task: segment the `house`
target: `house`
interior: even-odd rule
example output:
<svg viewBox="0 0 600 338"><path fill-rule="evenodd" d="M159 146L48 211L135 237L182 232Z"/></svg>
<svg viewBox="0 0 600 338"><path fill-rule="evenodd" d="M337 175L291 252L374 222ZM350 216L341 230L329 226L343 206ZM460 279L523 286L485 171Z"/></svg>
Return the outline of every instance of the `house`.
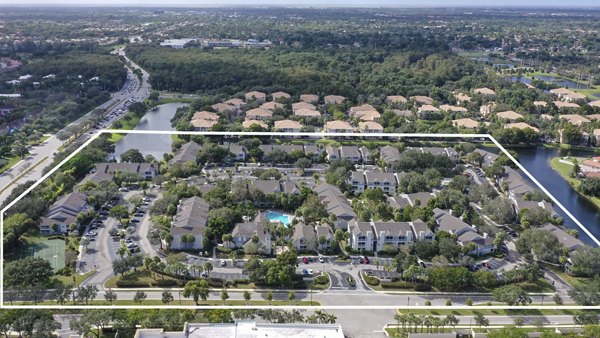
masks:
<svg viewBox="0 0 600 338"><path fill-rule="evenodd" d="M576 103L572 102L554 101L553 104L559 109L567 110L568 109L575 109L580 108L580 105Z"/></svg>
<svg viewBox="0 0 600 338"><path fill-rule="evenodd" d="M318 147L315 145L304 145L304 152L307 157L313 160L317 160L322 153L323 153L323 149Z"/></svg>
<svg viewBox="0 0 600 338"><path fill-rule="evenodd" d="M410 203L405 194L400 194L402 195L392 196L387 196L386 200L388 204L392 207L397 209L402 210L407 206L411 204Z"/></svg>
<svg viewBox="0 0 600 338"><path fill-rule="evenodd" d="M363 104L363 105L351 107L349 110L349 114L352 116L357 116L355 115L359 112L370 111L377 111L377 109L371 105L369 104Z"/></svg>
<svg viewBox="0 0 600 338"><path fill-rule="evenodd" d="M297 102L292 104L292 110L294 114L298 111L302 109L312 110L316 110L316 106L310 103L306 102Z"/></svg>
<svg viewBox="0 0 600 338"><path fill-rule="evenodd" d="M457 104L460 104L467 103L472 100L470 96L463 93L459 93L455 95L456 100Z"/></svg>
<svg viewBox="0 0 600 338"><path fill-rule="evenodd" d="M246 101L254 100L256 101L263 102L266 100L266 96L267 96L265 93L257 91L250 91L252 92L245 93L244 96Z"/></svg>
<svg viewBox="0 0 600 338"><path fill-rule="evenodd" d="M415 241L422 241L431 242L435 240L435 235L429 228L426 223L419 219L416 220L410 223L414 236Z"/></svg>
<svg viewBox="0 0 600 338"><path fill-rule="evenodd" d="M540 114L540 118L550 121L553 121L554 119L555 118L551 115L547 114Z"/></svg>
<svg viewBox="0 0 600 338"><path fill-rule="evenodd" d="M194 131L211 131L214 126L218 124L218 121L214 120L198 119L196 119L191 121L191 126L193 127Z"/></svg>
<svg viewBox="0 0 600 338"><path fill-rule="evenodd" d="M325 132L332 133L350 133L354 132L354 128L347 122L339 120L333 120L335 121L330 121L326 122L325 127Z"/></svg>
<svg viewBox="0 0 600 338"><path fill-rule="evenodd" d="M551 88L550 93L554 94L560 99L564 101L569 102L580 100L585 100L586 96L582 94L574 92L566 88L558 88L556 89L552 89Z"/></svg>
<svg viewBox="0 0 600 338"><path fill-rule="evenodd" d="M480 114L485 117L486 116L491 114L494 110L496 106L495 102L493 102L480 106Z"/></svg>
<svg viewBox="0 0 600 338"><path fill-rule="evenodd" d="M291 133L296 133L300 132L303 127L304 126L300 123L296 121L290 120L280 120L274 122L274 127L272 128L276 131L286 132Z"/></svg>
<svg viewBox="0 0 600 338"><path fill-rule="evenodd" d="M390 195L395 193L397 188L397 180L396 176L392 173L382 172L366 171L365 173L366 189L375 189L379 188L386 194Z"/></svg>
<svg viewBox="0 0 600 338"><path fill-rule="evenodd" d="M534 101L533 103L536 108L543 108L547 107L548 103L544 101Z"/></svg>
<svg viewBox="0 0 600 338"><path fill-rule="evenodd" d="M585 117L580 115L574 114L566 114L564 115L560 115L559 118L565 120L570 123L576 126L580 126L584 123L590 123L591 121Z"/></svg>
<svg viewBox="0 0 600 338"><path fill-rule="evenodd" d="M367 164L372 164L373 162L373 156L370 150L365 146L361 146L359 149L362 159L362 163Z"/></svg>
<svg viewBox="0 0 600 338"><path fill-rule="evenodd" d="M347 182L352 188L352 192L355 193L363 193L366 186L366 180L364 174L364 172L360 171L352 171L350 172L350 176L347 180Z"/></svg>
<svg viewBox="0 0 600 338"><path fill-rule="evenodd" d="M467 108L458 106L454 106L445 104L439 107L440 110L445 112L464 113L468 112Z"/></svg>
<svg viewBox="0 0 600 338"><path fill-rule="evenodd" d="M92 170L92 173L97 173L108 174L113 176L117 173L122 173L126 172L131 173L138 173L141 179L150 180L157 176L159 172L157 164L153 163L125 163L123 162L119 163L113 162L108 163L97 163L95 169Z"/></svg>
<svg viewBox="0 0 600 338"><path fill-rule="evenodd" d="M238 98L234 98L224 102L224 103L232 106L237 109L242 109L246 104L244 101L244 100Z"/></svg>
<svg viewBox="0 0 600 338"><path fill-rule="evenodd" d="M223 113L235 111L237 110L237 108L231 105L224 103L219 103L212 105L211 108L220 113Z"/></svg>
<svg viewBox="0 0 600 338"><path fill-rule="evenodd" d="M434 216L438 231L444 231L449 233L453 235L459 236L465 233L474 231L473 227L460 219L460 218L453 216L450 212L436 208L432 211L434 212Z"/></svg>
<svg viewBox="0 0 600 338"><path fill-rule="evenodd" d="M484 96L491 97L495 97L496 95L495 91L491 89L486 87L481 87L483 88L477 88L472 91L476 94L478 94Z"/></svg>
<svg viewBox="0 0 600 338"><path fill-rule="evenodd" d="M340 158L339 152L339 148L331 146L332 145L327 145L325 149L326 156L327 160L331 162Z"/></svg>
<svg viewBox="0 0 600 338"><path fill-rule="evenodd" d="M273 114L273 111L263 108L253 108L255 109L251 109L246 112L246 120L258 120L260 121L272 118Z"/></svg>
<svg viewBox="0 0 600 338"><path fill-rule="evenodd" d="M409 202L411 206L426 206L429 202L429 201L435 197L435 193L425 192L417 192L415 193L406 194L402 194L399 196L405 197Z"/></svg>
<svg viewBox="0 0 600 338"><path fill-rule="evenodd" d="M597 145L600 141L600 129L594 129L592 135L593 135L596 142Z"/></svg>
<svg viewBox="0 0 600 338"><path fill-rule="evenodd" d="M246 120L242 122L242 124L243 128L248 129L254 125L256 125L264 129L268 129L268 125L262 121L256 120Z"/></svg>
<svg viewBox="0 0 600 338"><path fill-rule="evenodd" d="M393 109L392 112L397 116L405 118L410 118L414 116L414 113L410 110L403 110Z"/></svg>
<svg viewBox="0 0 600 338"><path fill-rule="evenodd" d="M300 117L313 118L313 117L317 118L321 117L321 113L317 110L302 108L294 111L294 115Z"/></svg>
<svg viewBox="0 0 600 338"><path fill-rule="evenodd" d="M176 214L173 218L170 229L173 239L171 243L165 243L173 250L191 250L189 249L199 250L203 249L203 243L204 231L207 224L209 207L208 203L202 198L196 196L182 199L178 205Z"/></svg>
<svg viewBox="0 0 600 338"><path fill-rule="evenodd" d="M585 245L582 241L574 237L568 233L564 230L554 225L550 224L546 224L540 228L550 232L558 239L560 243L570 251L573 251Z"/></svg>
<svg viewBox="0 0 600 338"><path fill-rule="evenodd" d="M512 123L516 122L519 119L523 119L524 116L521 114L517 113L513 111L502 111L504 112L500 112L496 113L496 116L500 119L505 120Z"/></svg>
<svg viewBox="0 0 600 338"><path fill-rule="evenodd" d="M439 113L440 111L439 109L431 105L427 104L424 105L418 108L418 113L421 117L426 118L428 115L435 114Z"/></svg>
<svg viewBox="0 0 600 338"><path fill-rule="evenodd" d="M319 99L319 96L314 94L303 94L301 95L300 96L300 101L302 101L308 103L318 103Z"/></svg>
<svg viewBox="0 0 600 338"><path fill-rule="evenodd" d="M390 164L400 160L401 156L400 151L396 148L389 145L386 145L380 149L380 155L383 160L386 164Z"/></svg>
<svg viewBox="0 0 600 338"><path fill-rule="evenodd" d="M454 162L458 162L460 160L460 156L457 151L453 148L451 148L445 147L447 148L439 147L422 147L416 149L419 150L423 153L430 153L434 155L441 155L446 156L453 160Z"/></svg>
<svg viewBox="0 0 600 338"><path fill-rule="evenodd" d="M317 246L319 250L326 250L330 248L332 243L334 240L334 236L333 232L331 228L328 224L323 225L315 226L316 237L318 246ZM320 243L322 238L324 238L324 243Z"/></svg>
<svg viewBox="0 0 600 338"><path fill-rule="evenodd" d="M269 145L259 145L259 149L263 152L263 157L268 156L271 152L276 151L281 151L287 154L288 155L292 154L294 152L299 152L303 154L304 154L304 149L302 145L284 144L276 144L272 145L268 144Z"/></svg>
<svg viewBox="0 0 600 338"><path fill-rule="evenodd" d="M472 250L467 253L468 255L479 256L489 254L494 252L495 248L494 243L494 239L490 238L485 233L481 235L474 231L468 231L463 233L457 237L457 241L459 245L464 247L469 245L469 243L473 243L475 245L475 249Z"/></svg>
<svg viewBox="0 0 600 338"><path fill-rule="evenodd" d="M477 129L479 125L479 122L474 120L470 118L464 118L460 119L452 120L453 125L458 128L473 129Z"/></svg>
<svg viewBox="0 0 600 338"><path fill-rule="evenodd" d="M403 245L411 244L415 241L411 225L409 222L372 222L373 231L376 237L376 244L374 250L378 252L383 251L385 245L391 245L397 248Z"/></svg>
<svg viewBox="0 0 600 338"><path fill-rule="evenodd" d="M589 102L589 105L593 107L600 108L600 100L596 100L596 101Z"/></svg>
<svg viewBox="0 0 600 338"><path fill-rule="evenodd" d="M509 197L514 201L517 195L522 195L528 192L531 192L535 190L527 180L522 176L516 170L506 166L504 166L505 171L498 179L498 183L501 187L505 184L507 189L509 193Z"/></svg>
<svg viewBox="0 0 600 338"><path fill-rule="evenodd" d="M192 121L198 119L211 120L218 121L219 119L219 115L216 114L211 112L205 111L199 111L194 113L191 119Z"/></svg>
<svg viewBox="0 0 600 338"><path fill-rule="evenodd" d="M480 150L479 148L474 150L474 152L477 152L482 155L483 159L482 165L481 166L485 168L486 167L492 166L496 160L499 156L498 154L494 153L481 149Z"/></svg>
<svg viewBox="0 0 600 338"><path fill-rule="evenodd" d="M420 104L428 105L432 105L434 101L433 99L427 96L416 95L418 96L412 96L408 98Z"/></svg>
<svg viewBox="0 0 600 338"><path fill-rule="evenodd" d="M198 143L192 141L182 145L181 148L176 151L173 157L169 162L169 164L182 164L186 162L191 161L196 162L198 153L201 147Z"/></svg>
<svg viewBox="0 0 600 338"><path fill-rule="evenodd" d="M590 120L600 121L600 114L594 114L590 115L586 115L586 117Z"/></svg>
<svg viewBox="0 0 600 338"><path fill-rule="evenodd" d="M521 122L518 122L514 123L509 123L505 124L504 128L506 129L515 128L523 130L526 129L530 129L537 133L538 131L539 133L539 129L528 124L529 123Z"/></svg>
<svg viewBox="0 0 600 338"><path fill-rule="evenodd" d="M585 173L596 172L600 172L600 157L595 157L591 160L585 160L580 163L580 168L581 172Z"/></svg>
<svg viewBox="0 0 600 338"><path fill-rule="evenodd" d="M316 193L329 215L335 215L336 219L333 223L335 227L345 228L348 224L348 222L357 217L357 215L352 208L348 200L338 188L332 185L326 183L322 183L314 187L313 191Z"/></svg>
<svg viewBox="0 0 600 338"><path fill-rule="evenodd" d="M77 216L80 212L84 212L88 210L87 196L83 193L78 192L76 193L69 193L58 198L49 208L45 216L41 218L40 227L40 233L44 235L59 234L64 234L68 232L72 223L78 225Z"/></svg>
<svg viewBox="0 0 600 338"><path fill-rule="evenodd" d="M288 93L280 91L273 93L271 95L273 101L277 101L289 99L291 98L291 95Z"/></svg>
<svg viewBox="0 0 600 338"><path fill-rule="evenodd" d="M345 97L344 96L334 95L328 95L324 97L324 103L327 104L341 104L345 101Z"/></svg>
<svg viewBox="0 0 600 338"><path fill-rule="evenodd" d="M339 154L340 158L349 160L351 162L356 164L362 162L362 157L359 149L358 146L340 146L339 149Z"/></svg>
<svg viewBox="0 0 600 338"><path fill-rule="evenodd" d="M258 180L252 180L250 184L253 190L261 191L264 195L278 194L282 192L281 186L279 181L277 180L262 180L256 179Z"/></svg>
<svg viewBox="0 0 600 338"><path fill-rule="evenodd" d="M381 114L378 111L374 110L370 110L368 111L360 111L355 114L355 117L359 118L362 121L377 121L381 118Z"/></svg>
<svg viewBox="0 0 600 338"><path fill-rule="evenodd" d="M313 227L306 225L302 223L297 223L294 227L294 232L291 239L292 245L299 251L313 251L317 249L318 240L317 235Z"/></svg>
<svg viewBox="0 0 600 338"><path fill-rule="evenodd" d="M262 108L270 110L280 109L284 109L284 105L278 102L274 102L273 101L269 102L266 102L262 104L261 104L260 108Z"/></svg>
<svg viewBox="0 0 600 338"><path fill-rule="evenodd" d="M353 219L348 224L348 231L350 235L348 239L348 244L353 250L360 251L373 251L373 246L375 239L375 235L370 222L358 222Z"/></svg>
<svg viewBox="0 0 600 338"><path fill-rule="evenodd" d="M236 248L246 248L252 244L250 243L256 243L259 253L270 255L272 251L271 237L267 227L262 224L264 223L255 221L256 222L237 223L231 233L233 246Z"/></svg>
<svg viewBox="0 0 600 338"><path fill-rule="evenodd" d="M550 215L554 217L559 216L555 210L552 204L546 201L537 201L525 200L524 195L516 195L514 199L511 199L515 208L517 214L521 211L527 209L534 209L539 208L548 211Z"/></svg>
<svg viewBox="0 0 600 338"><path fill-rule="evenodd" d="M390 104L403 104L407 102L407 100L404 96L398 95L392 95L386 97L386 102Z"/></svg>

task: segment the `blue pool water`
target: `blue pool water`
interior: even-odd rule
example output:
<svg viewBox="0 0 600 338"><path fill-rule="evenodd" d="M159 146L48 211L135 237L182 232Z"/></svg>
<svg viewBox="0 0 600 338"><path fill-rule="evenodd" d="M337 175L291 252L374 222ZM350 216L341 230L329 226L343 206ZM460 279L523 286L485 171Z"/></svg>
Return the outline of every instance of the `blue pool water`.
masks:
<svg viewBox="0 0 600 338"><path fill-rule="evenodd" d="M283 224L287 226L288 225L290 224L290 216L282 214L282 213L271 211L267 211L265 214L267 219L270 221L274 222L278 222Z"/></svg>

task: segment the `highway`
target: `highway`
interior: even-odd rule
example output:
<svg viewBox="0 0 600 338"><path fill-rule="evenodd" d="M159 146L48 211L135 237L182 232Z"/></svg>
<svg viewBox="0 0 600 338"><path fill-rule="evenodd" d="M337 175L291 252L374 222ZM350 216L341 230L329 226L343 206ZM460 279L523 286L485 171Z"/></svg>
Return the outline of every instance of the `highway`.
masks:
<svg viewBox="0 0 600 338"><path fill-rule="evenodd" d="M51 137L41 144L32 148L29 155L10 169L0 175L0 186L3 190L0 193L0 203L3 203L10 195L16 186L31 180L39 180L43 175L43 169L52 162L54 155L63 144L54 134ZM137 77L130 68L127 68L128 78L121 91L112 94L112 98L95 109L109 109L103 116L107 116L101 126L105 128L124 115L112 114L118 111L128 99L130 102L143 100L149 96L150 87L149 82L149 74L126 57L123 48L114 52L124 57L134 69L140 69L142 72L142 81L140 84ZM80 124L88 119L92 113L91 111L62 129L69 130L69 128ZM84 133L79 139L73 142L84 142L96 131L94 130L88 133Z"/></svg>

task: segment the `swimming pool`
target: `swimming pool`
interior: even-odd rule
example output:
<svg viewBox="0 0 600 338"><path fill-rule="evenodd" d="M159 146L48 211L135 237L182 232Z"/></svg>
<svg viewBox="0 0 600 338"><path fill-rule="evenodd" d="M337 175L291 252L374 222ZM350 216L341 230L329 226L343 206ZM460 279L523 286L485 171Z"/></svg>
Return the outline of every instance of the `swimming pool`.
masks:
<svg viewBox="0 0 600 338"><path fill-rule="evenodd" d="M272 222L278 222L283 224L287 226L288 225L290 224L290 220L291 216L290 215L286 215L279 212L272 211L268 211L264 214L268 220Z"/></svg>

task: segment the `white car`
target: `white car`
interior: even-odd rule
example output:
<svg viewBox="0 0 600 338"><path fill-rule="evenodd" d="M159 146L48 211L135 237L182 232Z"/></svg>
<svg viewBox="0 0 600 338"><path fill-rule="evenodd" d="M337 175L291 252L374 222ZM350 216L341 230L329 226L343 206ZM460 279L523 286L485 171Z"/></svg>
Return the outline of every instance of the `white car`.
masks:
<svg viewBox="0 0 600 338"><path fill-rule="evenodd" d="M324 263L325 261L324 257L323 256L319 256L319 258L318 258L320 263Z"/></svg>

